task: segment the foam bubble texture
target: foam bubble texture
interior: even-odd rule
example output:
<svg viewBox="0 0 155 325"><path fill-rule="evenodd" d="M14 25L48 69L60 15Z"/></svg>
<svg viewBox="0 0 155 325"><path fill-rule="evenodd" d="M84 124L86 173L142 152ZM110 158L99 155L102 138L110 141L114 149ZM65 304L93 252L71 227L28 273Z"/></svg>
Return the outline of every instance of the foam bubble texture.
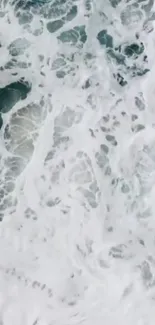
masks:
<svg viewBox="0 0 155 325"><path fill-rule="evenodd" d="M150 0L103 0L0 0L0 180L0 325L72 325L76 324L93 325L113 325L117 324L136 325L154 325L155 285L155 218L154 196L155 192L155 119L154 106L155 88L154 84L155 66L154 2Z"/></svg>

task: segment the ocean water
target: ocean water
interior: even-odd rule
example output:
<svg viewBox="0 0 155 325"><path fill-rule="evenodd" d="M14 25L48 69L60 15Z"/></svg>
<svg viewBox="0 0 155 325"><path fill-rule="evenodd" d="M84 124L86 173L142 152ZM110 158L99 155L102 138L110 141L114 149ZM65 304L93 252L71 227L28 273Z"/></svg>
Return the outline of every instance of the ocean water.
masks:
<svg viewBox="0 0 155 325"><path fill-rule="evenodd" d="M140 325L154 325L155 319L155 121L155 11L154 0L0 0L0 221L0 325Z"/></svg>

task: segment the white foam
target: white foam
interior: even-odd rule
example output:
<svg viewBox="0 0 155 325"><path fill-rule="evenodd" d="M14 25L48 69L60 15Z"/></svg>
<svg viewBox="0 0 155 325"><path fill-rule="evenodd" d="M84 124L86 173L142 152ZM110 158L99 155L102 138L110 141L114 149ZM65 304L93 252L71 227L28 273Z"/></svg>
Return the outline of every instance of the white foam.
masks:
<svg viewBox="0 0 155 325"><path fill-rule="evenodd" d="M125 2L119 4L117 8L112 8L109 1L95 3L90 1L90 11L86 10L86 3L76 2L80 11L75 19L65 24L56 34L48 32L46 28L47 19L36 13L32 22L28 24L20 24L14 13L12 2L2 1L1 8L6 14L0 18L0 67L5 65L12 59L8 46L17 39L25 38L29 45L16 57L17 61L12 68L0 70L0 86L2 87L23 77L32 85L32 90L27 99L19 101L9 113L3 115L3 124L0 143L1 166L0 189L0 210L3 220L0 225L0 323L7 325L52 325L84 324L89 325L113 324L154 325L154 301L155 297L154 284L155 265L154 252L154 140L155 136L154 123L154 34L142 29L148 15L143 11L140 17L135 14L131 32L128 26L122 26L120 15L127 6ZM134 35L138 32L147 52L150 72L143 77L132 78L124 72L128 85L124 87L119 86L113 75L117 70L116 64L108 59L105 51L96 38L98 32L106 27L115 40L116 45L133 41ZM88 39L83 47L63 44L57 38L60 32L85 23ZM65 60L65 78L57 78L53 62L57 59ZM135 105L135 96L144 101L145 109L141 110ZM133 131L136 124L144 125L145 129L137 133ZM106 139L107 134L114 135L117 145ZM89 78L90 88L82 89ZM11 135L6 140L6 125ZM24 67L20 62L26 63L28 67ZM133 63L129 58L128 63ZM134 121L133 115L137 116Z"/></svg>

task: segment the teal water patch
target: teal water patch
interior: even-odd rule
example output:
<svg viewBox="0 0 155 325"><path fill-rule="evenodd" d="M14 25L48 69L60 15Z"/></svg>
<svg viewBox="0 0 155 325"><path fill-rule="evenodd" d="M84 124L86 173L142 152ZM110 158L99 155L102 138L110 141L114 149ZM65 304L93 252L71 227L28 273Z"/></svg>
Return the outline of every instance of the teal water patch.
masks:
<svg viewBox="0 0 155 325"><path fill-rule="evenodd" d="M115 50L111 48L107 50L107 53L110 58L113 59L116 64L121 65L125 65L125 59L126 59L124 55L115 51Z"/></svg>
<svg viewBox="0 0 155 325"><path fill-rule="evenodd" d="M53 33L57 31L64 26L65 22L68 22L74 19L77 15L78 11L78 7L76 6L72 6L70 10L67 13L67 14L60 19L59 19L52 21L48 22L46 26L48 31L51 33Z"/></svg>
<svg viewBox="0 0 155 325"><path fill-rule="evenodd" d="M22 55L26 49L30 46L30 42L26 39L24 38L19 38L17 39L10 44L8 48L10 55L15 56Z"/></svg>
<svg viewBox="0 0 155 325"><path fill-rule="evenodd" d="M42 16L46 19L61 19L66 17L67 12L71 6L70 4L69 6L67 1L56 1L53 3L51 2L47 4L40 6L40 12L39 12L41 16Z"/></svg>
<svg viewBox="0 0 155 325"><path fill-rule="evenodd" d="M39 16L49 20L46 25L47 29L50 33L54 33L55 32L63 26L66 22L70 22L71 21L77 16L78 10L78 6L75 4L67 0L57 0L53 2L50 0L38 1L26 0L28 1L21 0L17 1L13 0L12 5L13 5L15 14L18 19L20 25L27 25L31 23L35 15L39 15Z"/></svg>
<svg viewBox="0 0 155 325"><path fill-rule="evenodd" d="M31 13L28 11L22 11L24 12L19 11L16 16L17 16L18 20L20 25L22 25L26 24L31 23L32 19L33 21L33 17L32 13Z"/></svg>
<svg viewBox="0 0 155 325"><path fill-rule="evenodd" d="M127 82L123 76L118 72L118 73L113 75L114 77L117 81L119 85L123 87L127 85Z"/></svg>
<svg viewBox="0 0 155 325"><path fill-rule="evenodd" d="M66 64L66 62L64 58L62 57L63 58L60 57L58 58L57 59L53 61L52 68L52 70L54 70L64 67Z"/></svg>
<svg viewBox="0 0 155 325"><path fill-rule="evenodd" d="M47 25L47 30L51 33L53 33L60 29L64 24L64 21L62 20L55 20L57 21L48 22Z"/></svg>
<svg viewBox="0 0 155 325"><path fill-rule="evenodd" d="M38 1L34 0L15 0L11 3L14 5L15 5L15 9L17 10L23 8L21 9L29 10L29 9L34 7L38 7L51 2L50 0L36 0Z"/></svg>
<svg viewBox="0 0 155 325"><path fill-rule="evenodd" d="M70 21L74 19L77 15L78 11L78 8L75 4L69 11L66 15L65 17L65 21Z"/></svg>
<svg viewBox="0 0 155 325"><path fill-rule="evenodd" d="M19 80L21 81L14 82L0 89L0 112L5 113L6 113L11 110L16 103L20 100L22 100L26 99L28 95L31 90L31 85L27 82L22 81L24 80Z"/></svg>
<svg viewBox="0 0 155 325"><path fill-rule="evenodd" d="M112 36L107 33L107 30L103 30L98 33L97 38L99 42L101 45L105 45L106 48L112 48L113 46L113 40Z"/></svg>
<svg viewBox="0 0 155 325"><path fill-rule="evenodd" d="M132 43L132 44L125 46L124 50L124 54L128 57L131 57L136 56L136 57L144 52L144 46L142 42L140 45L136 43Z"/></svg>
<svg viewBox="0 0 155 325"><path fill-rule="evenodd" d="M139 77L145 75L149 70L147 66L147 56L145 53L145 48L143 43L137 40L130 43L121 44L116 47L114 45L114 41L112 35L110 35L106 29L104 29L99 32L96 37L99 43L107 55L108 62L113 62L117 68L118 65L118 71L113 74L114 77L121 86L125 86L128 82L126 80L127 76L131 78L139 76Z"/></svg>
<svg viewBox="0 0 155 325"><path fill-rule="evenodd" d="M81 43L82 46L86 41L87 39L87 35L85 29L85 25L81 25L83 26L76 26L72 29L70 29L61 33L58 37L59 40L64 43L68 43L72 45L76 45L77 43Z"/></svg>
<svg viewBox="0 0 155 325"><path fill-rule="evenodd" d="M3 125L3 121L1 113L0 115L0 129L1 129Z"/></svg>
<svg viewBox="0 0 155 325"><path fill-rule="evenodd" d="M110 2L112 6L112 7L116 8L121 2L121 0L110 0Z"/></svg>
<svg viewBox="0 0 155 325"><path fill-rule="evenodd" d="M154 5L154 0L149 0L147 3L145 2L142 3L141 8L142 9L146 12L148 12L146 13L150 12Z"/></svg>
<svg viewBox="0 0 155 325"><path fill-rule="evenodd" d="M57 78L61 79L65 77L67 75L75 72L74 67L74 56L71 55L67 56L64 55L59 53L58 57L54 60L52 66L52 70L55 71L55 74Z"/></svg>

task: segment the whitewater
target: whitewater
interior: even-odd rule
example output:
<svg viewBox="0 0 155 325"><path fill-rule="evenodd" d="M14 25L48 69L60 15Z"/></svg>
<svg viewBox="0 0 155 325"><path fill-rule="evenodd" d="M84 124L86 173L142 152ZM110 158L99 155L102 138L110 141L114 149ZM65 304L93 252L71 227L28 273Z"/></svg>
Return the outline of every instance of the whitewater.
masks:
<svg viewBox="0 0 155 325"><path fill-rule="evenodd" d="M0 0L0 325L144 325L155 325L155 320L155 80L155 9L154 0Z"/></svg>

